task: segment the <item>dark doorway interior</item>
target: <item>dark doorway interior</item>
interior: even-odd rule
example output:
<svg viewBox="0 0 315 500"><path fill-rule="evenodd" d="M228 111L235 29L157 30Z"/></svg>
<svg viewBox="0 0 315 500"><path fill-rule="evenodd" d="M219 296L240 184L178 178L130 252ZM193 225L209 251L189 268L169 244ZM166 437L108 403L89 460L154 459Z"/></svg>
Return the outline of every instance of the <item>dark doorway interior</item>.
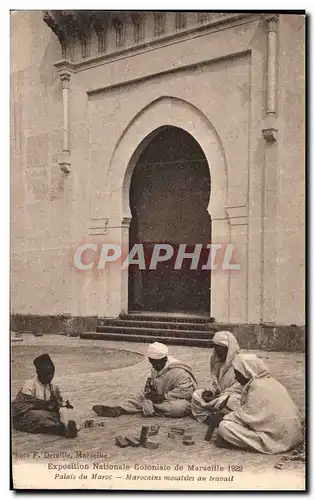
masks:
<svg viewBox="0 0 315 500"><path fill-rule="evenodd" d="M211 222L207 209L210 193L210 178L208 165L203 152L193 137L183 130L175 127L162 127L147 146L141 155L133 173L130 190L130 204L132 215L130 230L130 248L137 243L142 243L145 251L146 270L140 270L137 265L129 265L129 311L181 312L210 315L210 271L200 269L208 260L208 251L205 246L211 242ZM192 251L197 243L204 245L197 270L190 270L191 260L185 259L181 270L174 270L174 264L179 244L187 244L186 251ZM169 243L174 249L174 256L172 260L157 264L156 270L148 270L154 243Z"/></svg>

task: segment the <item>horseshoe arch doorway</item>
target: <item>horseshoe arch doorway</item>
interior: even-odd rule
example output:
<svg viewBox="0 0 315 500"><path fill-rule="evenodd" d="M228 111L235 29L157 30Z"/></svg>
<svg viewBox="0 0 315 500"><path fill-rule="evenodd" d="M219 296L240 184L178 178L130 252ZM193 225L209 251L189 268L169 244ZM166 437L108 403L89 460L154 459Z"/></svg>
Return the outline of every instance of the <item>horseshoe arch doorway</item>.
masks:
<svg viewBox="0 0 315 500"><path fill-rule="evenodd" d="M209 270L203 270L202 266L208 261L209 254L206 245L211 243L211 219L207 210L210 196L210 175L209 168L205 155L196 140L187 132L180 128L172 126L165 126L158 129L139 157L131 178L130 191L130 206L132 217L129 232L129 249L139 243L143 245L146 269L139 269L139 265L130 265L128 272L128 312L181 313L210 316L210 294L211 276ZM173 257L167 261L158 263L156 269L149 269L153 248L155 243L170 244L174 251ZM185 244L187 253L193 253L196 244L202 245L197 269L191 269L192 259L184 259L180 269L173 269L180 244Z"/></svg>

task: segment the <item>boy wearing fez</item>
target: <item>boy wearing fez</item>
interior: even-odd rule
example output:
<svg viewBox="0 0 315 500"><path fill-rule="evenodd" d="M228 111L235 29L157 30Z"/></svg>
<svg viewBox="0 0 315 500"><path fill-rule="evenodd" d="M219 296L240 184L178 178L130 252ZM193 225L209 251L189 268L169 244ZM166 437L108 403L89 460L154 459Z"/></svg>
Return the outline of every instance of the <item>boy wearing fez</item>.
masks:
<svg viewBox="0 0 315 500"><path fill-rule="evenodd" d="M55 367L53 362L48 354L42 354L33 360L36 370L37 376L27 381L17 395L12 404L12 421L14 429L26 432L39 434L40 433L56 434L70 438L76 437L78 432L75 420L73 406L67 401L64 403L58 387L52 383L55 371Z"/></svg>

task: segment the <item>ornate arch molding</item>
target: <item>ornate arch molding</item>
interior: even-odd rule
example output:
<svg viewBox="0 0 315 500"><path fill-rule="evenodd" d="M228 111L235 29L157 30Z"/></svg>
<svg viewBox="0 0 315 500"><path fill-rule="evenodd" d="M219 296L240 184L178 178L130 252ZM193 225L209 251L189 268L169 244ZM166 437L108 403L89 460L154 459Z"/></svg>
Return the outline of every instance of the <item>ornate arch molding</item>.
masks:
<svg viewBox="0 0 315 500"><path fill-rule="evenodd" d="M208 211L212 220L212 242L230 242L231 234L231 226L226 205L228 198L228 185L227 164L222 143L213 125L209 120L200 110L190 103L176 97L164 96L151 102L136 114L126 127L115 147L109 163L107 176L105 181L106 191L98 200L93 197L96 203L97 214L105 213L109 220L108 229L110 239L115 237L115 242L119 242L123 248L129 248L129 227L131 219L131 212L129 202L129 191L132 174L139 157L146 146L162 126L175 126L181 128L187 132L198 142L206 157L210 171L211 189ZM211 284L211 304L208 309L214 317L223 322L229 322L229 299L230 277L228 272L212 273ZM108 282L113 283L114 290L108 295L113 299L109 309L114 316L128 309L128 269L124 269L109 278Z"/></svg>
<svg viewBox="0 0 315 500"><path fill-rule="evenodd" d="M226 204L228 197L228 184L227 165L222 143L212 123L198 108L188 102L178 98L169 96L164 96L155 100L142 109L129 123L117 143L110 161L106 185L106 190L111 199L109 206L120 207L120 215L115 209L115 214L111 214L111 219L130 219L131 215L129 203L129 191L132 173L139 158L144 149L160 128L164 126L175 126L181 128L187 132L197 141L204 153L209 166L211 183L211 192L208 211L213 219L227 219Z"/></svg>

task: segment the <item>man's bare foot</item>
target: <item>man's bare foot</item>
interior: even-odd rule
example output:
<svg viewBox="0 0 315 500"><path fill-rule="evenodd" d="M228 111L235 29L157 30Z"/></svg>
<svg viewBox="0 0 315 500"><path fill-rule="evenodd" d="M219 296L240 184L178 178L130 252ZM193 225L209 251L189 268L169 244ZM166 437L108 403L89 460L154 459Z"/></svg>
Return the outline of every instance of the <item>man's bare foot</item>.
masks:
<svg viewBox="0 0 315 500"><path fill-rule="evenodd" d="M116 418L120 416L122 414L122 410L119 406L113 407L102 405L94 405L92 409L99 416L112 418Z"/></svg>

